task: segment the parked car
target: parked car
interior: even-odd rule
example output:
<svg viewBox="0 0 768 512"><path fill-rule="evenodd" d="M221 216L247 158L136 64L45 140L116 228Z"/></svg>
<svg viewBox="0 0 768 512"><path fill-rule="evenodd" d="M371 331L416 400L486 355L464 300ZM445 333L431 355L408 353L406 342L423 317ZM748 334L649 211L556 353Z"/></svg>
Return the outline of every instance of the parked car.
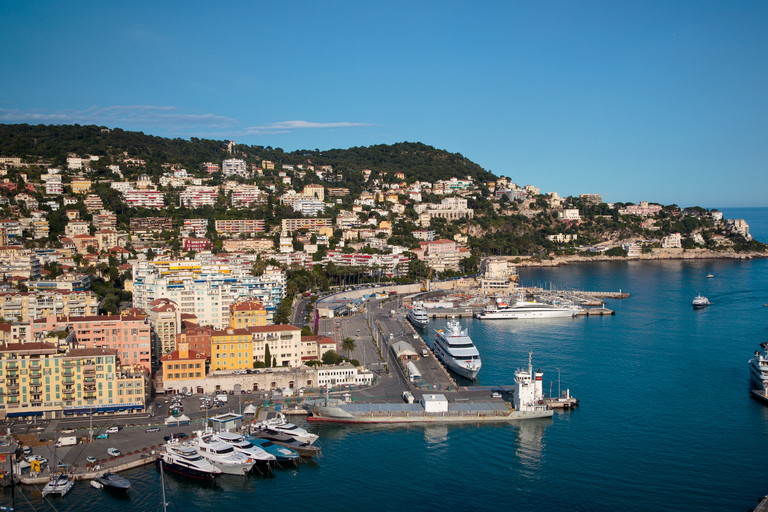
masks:
<svg viewBox="0 0 768 512"><path fill-rule="evenodd" d="M107 434L114 434L119 432L119 428L117 426L113 426L109 428L106 431Z"/></svg>
<svg viewBox="0 0 768 512"><path fill-rule="evenodd" d="M89 464L94 464L98 462L98 459L94 458L96 457L92 457L88 456L90 457L86 457L86 462L91 463Z"/></svg>
<svg viewBox="0 0 768 512"><path fill-rule="evenodd" d="M75 429L64 429L60 431L62 432L60 433L66 434L70 434L75 432Z"/></svg>
<svg viewBox="0 0 768 512"><path fill-rule="evenodd" d="M107 451L108 455L112 457L117 457L121 455L121 453L118 449L114 448L109 448Z"/></svg>
<svg viewBox="0 0 768 512"><path fill-rule="evenodd" d="M166 436L164 436L164 440L167 442L174 440L180 440L187 439L188 435L184 433L176 433Z"/></svg>
<svg viewBox="0 0 768 512"><path fill-rule="evenodd" d="M152 427L145 429L146 434L147 433L158 432L160 431L160 427Z"/></svg>
<svg viewBox="0 0 768 512"><path fill-rule="evenodd" d="M47 459L40 455L31 455L27 457L28 462L29 461L38 461L42 464L44 464L49 463Z"/></svg>
<svg viewBox="0 0 768 512"><path fill-rule="evenodd" d="M24 455L24 456L28 456L32 454L31 448L28 446L24 446L22 450Z"/></svg>
<svg viewBox="0 0 768 512"><path fill-rule="evenodd" d="M110 434L105 433L101 433L96 436L96 439L108 439L109 435Z"/></svg>
<svg viewBox="0 0 768 512"><path fill-rule="evenodd" d="M492 398L502 398L502 397L501 393L497 392L493 392L492 394Z"/></svg>

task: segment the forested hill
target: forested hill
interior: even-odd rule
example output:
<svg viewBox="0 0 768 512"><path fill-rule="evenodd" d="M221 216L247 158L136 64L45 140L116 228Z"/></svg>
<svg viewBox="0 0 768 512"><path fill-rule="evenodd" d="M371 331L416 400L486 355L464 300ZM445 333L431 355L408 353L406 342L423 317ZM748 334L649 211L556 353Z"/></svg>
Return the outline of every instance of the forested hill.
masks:
<svg viewBox="0 0 768 512"><path fill-rule="evenodd" d="M432 181L454 177L462 179L469 175L481 183L497 179L494 175L458 153L451 153L421 143L403 142L394 144L344 149L284 151L280 148L257 146L237 145L234 155L227 153L227 141L192 138L191 140L165 138L115 128L108 130L101 126L0 124L0 156L15 156L33 162L40 158L50 161L56 166L65 166L68 153L106 157L116 163L118 155L147 161L146 173L155 174L163 163L181 164L191 171L204 162L220 163L224 159L234 157L244 158L248 163L259 163L263 160L273 161L276 165L305 163L309 161L315 165L332 165L335 171L361 171L366 168L381 172L402 171L409 182L417 180Z"/></svg>

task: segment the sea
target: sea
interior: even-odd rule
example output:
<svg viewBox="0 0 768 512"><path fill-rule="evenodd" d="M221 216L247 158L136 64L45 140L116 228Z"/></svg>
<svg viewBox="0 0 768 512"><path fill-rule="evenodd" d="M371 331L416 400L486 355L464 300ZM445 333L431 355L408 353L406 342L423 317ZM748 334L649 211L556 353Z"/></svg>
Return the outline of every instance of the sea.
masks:
<svg viewBox="0 0 768 512"><path fill-rule="evenodd" d="M751 399L747 361L768 335L768 259L631 262L597 262L557 268L518 269L523 284L630 293L629 299L608 301L607 307L616 311L615 316L535 321L482 322L472 319L462 319L484 360L479 385L510 385L516 368L527 366L530 352L534 368L544 371L544 388L556 394L567 390L581 402L575 410L556 412L553 418L490 426L345 426L312 424L309 428L321 436L322 458L290 471L276 471L271 478L223 478L208 487L167 475L166 491L169 511L261 510L282 511L441 511L445 510L596 511L746 511L756 506L758 498L768 493L768 408ZM65 497L43 501L38 489L27 488L17 502L18 510L49 510L87 512L161 510L161 485L158 470L148 467L123 473L135 486L129 497L123 499L80 483ZM720 208L727 218L745 218L755 239L768 242L768 208ZM694 311L690 303L699 292L713 303L708 308ZM445 323L432 321L429 332ZM7 505L7 490L1 496Z"/></svg>

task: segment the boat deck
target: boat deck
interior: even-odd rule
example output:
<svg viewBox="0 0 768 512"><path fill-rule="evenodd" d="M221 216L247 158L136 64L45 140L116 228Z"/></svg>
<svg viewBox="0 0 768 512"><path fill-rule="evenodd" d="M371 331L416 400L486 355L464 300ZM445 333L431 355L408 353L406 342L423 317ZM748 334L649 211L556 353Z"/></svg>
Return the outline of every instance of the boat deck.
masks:
<svg viewBox="0 0 768 512"><path fill-rule="evenodd" d="M424 408L418 403L410 404L404 403L347 403L343 404L343 409L354 416L361 415L382 414L386 415L399 414L424 414ZM492 402L466 402L448 402L448 415L464 415L489 414L503 413L508 414L511 410L508 404L502 401Z"/></svg>

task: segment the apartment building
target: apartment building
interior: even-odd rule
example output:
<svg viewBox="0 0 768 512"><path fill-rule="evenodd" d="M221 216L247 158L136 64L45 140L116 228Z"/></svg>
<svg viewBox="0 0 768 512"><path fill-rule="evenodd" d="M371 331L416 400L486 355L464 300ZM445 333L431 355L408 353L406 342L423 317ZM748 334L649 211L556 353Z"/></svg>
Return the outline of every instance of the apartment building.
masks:
<svg viewBox="0 0 768 512"><path fill-rule="evenodd" d="M178 349L166 354L162 356L161 360L162 368L163 390L166 393L172 393L180 391L184 388L191 389L190 381L206 377L206 359L205 354L191 349L187 343L181 343Z"/></svg>
<svg viewBox="0 0 768 512"><path fill-rule="evenodd" d="M177 349L176 341L177 337L181 330L181 311L176 302L169 299L157 299L149 303L150 307L146 310L147 314L147 320L151 328L151 341L152 353L158 357L161 355L168 354Z"/></svg>
<svg viewBox="0 0 768 512"><path fill-rule="evenodd" d="M235 175L240 176L246 178L250 177L250 173L248 172L246 164L244 160L238 159L225 159L222 164L222 173L226 176L230 176Z"/></svg>
<svg viewBox="0 0 768 512"><path fill-rule="evenodd" d="M0 293L0 317L8 321L28 322L53 315L98 315L98 297L91 291L76 291L50 290L48 291L14 292Z"/></svg>
<svg viewBox="0 0 768 512"><path fill-rule="evenodd" d="M48 221L44 219L41 219L33 221L33 238L35 239L48 238L50 230Z"/></svg>
<svg viewBox="0 0 768 512"><path fill-rule="evenodd" d="M132 190L125 193L125 201L128 206L134 208L138 208L140 207L153 209L158 208L162 208L165 206L164 193L156 190Z"/></svg>
<svg viewBox="0 0 768 512"><path fill-rule="evenodd" d="M101 230L110 229L114 230L117 226L117 218L116 214L107 212L102 212L104 213L97 214L93 216L93 223L97 230Z"/></svg>
<svg viewBox="0 0 768 512"><path fill-rule="evenodd" d="M0 347L0 369L4 377L0 382L0 406L6 417L15 418L41 417L45 419L62 418L66 416L114 414L144 411L148 387L146 374L143 369L121 364L116 350L101 348L65 348L64 352L59 345L43 343L12 343Z"/></svg>
<svg viewBox="0 0 768 512"><path fill-rule="evenodd" d="M87 348L106 348L115 350L123 363L132 366L139 366L151 371L151 329L146 317L130 315L72 316L51 316L34 320L31 327L33 336L68 326L75 331L79 346Z"/></svg>
<svg viewBox="0 0 768 512"><path fill-rule="evenodd" d="M90 225L87 221L71 220L66 224L65 229L65 236L69 238L79 235L90 234Z"/></svg>
<svg viewBox="0 0 768 512"><path fill-rule="evenodd" d="M89 192L92 184L90 179L84 178L74 178L71 182L71 189L73 194L85 194Z"/></svg>
<svg viewBox="0 0 768 512"><path fill-rule="evenodd" d="M103 203L101 199L98 195L94 194L88 194L84 202L88 212L92 214L100 211L104 209Z"/></svg>
<svg viewBox="0 0 768 512"><path fill-rule="evenodd" d="M470 256L470 250L464 247L458 246L457 242L446 239L442 239L434 241L423 241L419 242L420 248L412 250L419 260L423 261L436 272L443 272L447 270L459 271L461 260Z"/></svg>
<svg viewBox="0 0 768 512"><path fill-rule="evenodd" d="M35 253L27 249L23 249L19 246L0 247L0 278L5 279L12 277L18 277L30 280L39 278L41 274L41 264Z"/></svg>
<svg viewBox="0 0 768 512"><path fill-rule="evenodd" d="M223 240L223 250L227 252L248 251L254 251L259 253L271 250L274 248L274 241L270 238L256 238L252 239L229 239Z"/></svg>
<svg viewBox="0 0 768 512"><path fill-rule="evenodd" d="M246 330L252 335L253 361L259 361L271 366L273 365L265 361L266 348L269 347L269 354L276 366L291 367L299 367L302 363L301 329L291 325L267 325L250 327Z"/></svg>
<svg viewBox="0 0 768 512"><path fill-rule="evenodd" d="M172 224L172 219L169 217L147 217L143 218L130 218L130 229L131 233L141 233L160 232L166 230L170 231L173 229Z"/></svg>
<svg viewBox="0 0 768 512"><path fill-rule="evenodd" d="M60 275L53 279L29 281L25 283L31 291L86 291L91 289L91 278L89 274L71 272L66 274ZM59 313L62 314L75 314L79 316L90 316L90 313L85 312L83 313ZM94 311L93 315L97 314Z"/></svg>
<svg viewBox="0 0 768 512"><path fill-rule="evenodd" d="M325 187L319 184L307 184L303 189L302 194L307 197L311 198L315 198L319 201L324 201L325 193Z"/></svg>
<svg viewBox="0 0 768 512"><path fill-rule="evenodd" d="M238 219L234 220L230 219L224 220L215 220L215 228L217 232L221 234L249 233L263 232L265 228L265 220L243 219Z"/></svg>
<svg viewBox="0 0 768 512"><path fill-rule="evenodd" d="M252 326L264 326L267 322L267 314L265 306L257 301L247 300L243 300L230 304L229 309L229 326L233 328L246 328Z"/></svg>
<svg viewBox="0 0 768 512"><path fill-rule="evenodd" d="M180 200L183 205L190 208L198 208L206 206L206 205L211 206L215 205L218 197L218 188L211 186L188 186L180 195Z"/></svg>
<svg viewBox="0 0 768 512"><path fill-rule="evenodd" d="M185 251L193 251L198 252L212 250L213 244L211 240L207 238L197 238L189 237L183 239L183 246Z"/></svg>
<svg viewBox="0 0 768 512"><path fill-rule="evenodd" d="M201 164L201 170L206 173L211 174L218 172L219 172L219 165L214 163L208 162Z"/></svg>
<svg viewBox="0 0 768 512"><path fill-rule="evenodd" d="M253 368L253 349L251 333L245 329L239 329L229 328L225 330L212 330L211 333L210 349L211 353L211 369L216 370L240 370Z"/></svg>
<svg viewBox="0 0 768 512"><path fill-rule="evenodd" d="M282 219L282 232L289 233L303 229L307 229L309 232L318 233L321 229L326 228L333 229L332 219L328 218L300 218L296 219Z"/></svg>
<svg viewBox="0 0 768 512"><path fill-rule="evenodd" d="M176 336L176 346L180 347L182 343L186 343L190 349L202 354L207 358L210 356L210 346L211 334L213 330L211 327L202 327L195 324L185 324L187 325L186 330L184 330Z"/></svg>
<svg viewBox="0 0 768 512"><path fill-rule="evenodd" d="M207 231L208 227L208 219L185 219L183 226L183 231L190 232L200 236L204 236Z"/></svg>
<svg viewBox="0 0 768 512"><path fill-rule="evenodd" d="M268 200L268 194L265 192L260 190L257 186L241 185L231 191L231 205L236 208L245 207L251 207L266 204Z"/></svg>

